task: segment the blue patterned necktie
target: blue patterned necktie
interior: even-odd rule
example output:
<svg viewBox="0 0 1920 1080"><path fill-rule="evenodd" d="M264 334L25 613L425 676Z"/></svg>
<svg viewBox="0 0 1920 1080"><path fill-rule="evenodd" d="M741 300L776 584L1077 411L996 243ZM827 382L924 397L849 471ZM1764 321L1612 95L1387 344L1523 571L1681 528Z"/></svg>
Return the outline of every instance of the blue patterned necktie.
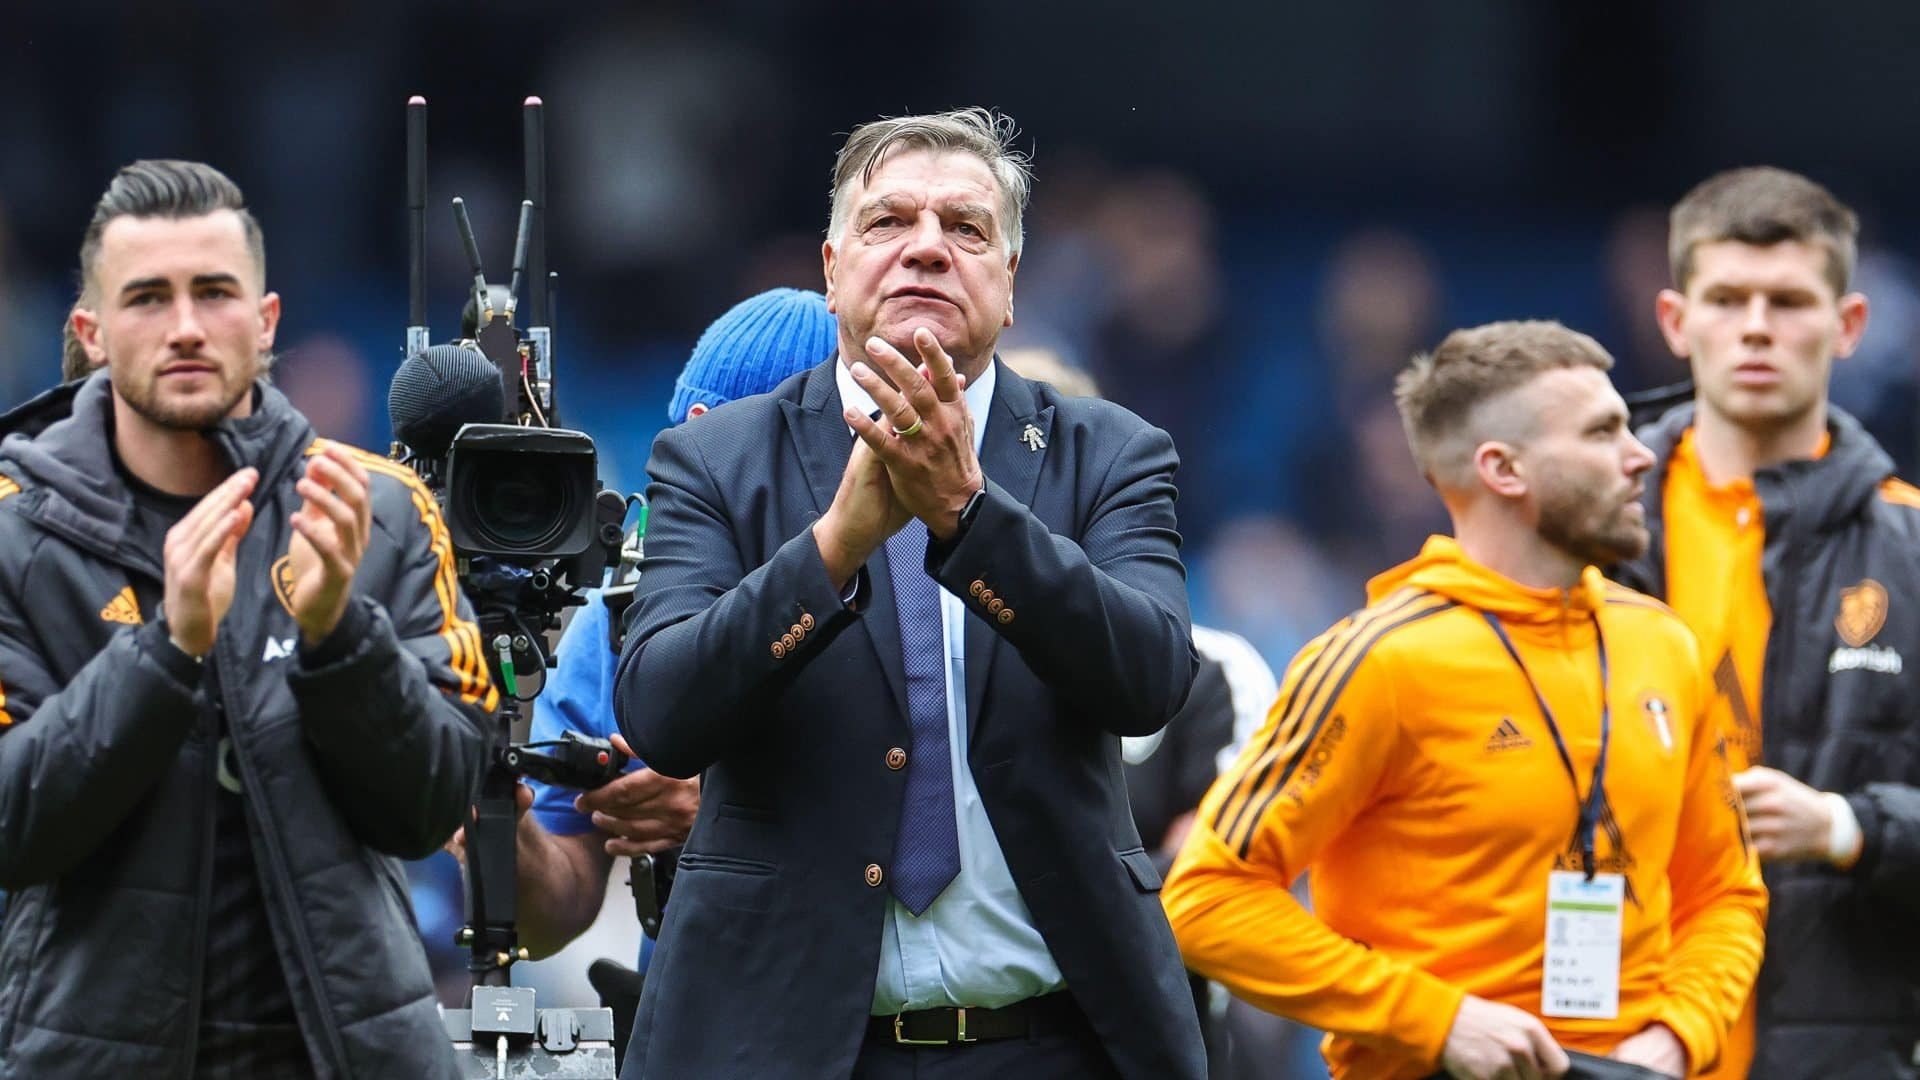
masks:
<svg viewBox="0 0 1920 1080"><path fill-rule="evenodd" d="M892 863L892 893L914 916L920 916L961 869L954 801L947 702L947 662L939 588L924 570L928 536L924 523L915 518L885 543L899 624L912 740L906 767L905 794Z"/></svg>

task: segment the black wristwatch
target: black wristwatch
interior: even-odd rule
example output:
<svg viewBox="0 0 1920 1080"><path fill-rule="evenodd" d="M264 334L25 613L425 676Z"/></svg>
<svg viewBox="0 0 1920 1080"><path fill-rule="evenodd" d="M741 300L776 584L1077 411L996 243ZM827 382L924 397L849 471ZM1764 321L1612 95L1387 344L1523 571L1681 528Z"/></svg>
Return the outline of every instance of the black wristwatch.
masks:
<svg viewBox="0 0 1920 1080"><path fill-rule="evenodd" d="M986 490L984 485L974 493L959 514L956 531L952 539L957 540L966 533L977 517L984 502Z"/></svg>

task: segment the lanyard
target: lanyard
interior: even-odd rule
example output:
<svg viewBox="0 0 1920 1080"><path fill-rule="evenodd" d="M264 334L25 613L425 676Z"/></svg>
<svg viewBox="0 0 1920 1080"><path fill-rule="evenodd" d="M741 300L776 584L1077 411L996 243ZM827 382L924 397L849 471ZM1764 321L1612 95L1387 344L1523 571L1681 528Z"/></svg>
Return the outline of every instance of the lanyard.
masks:
<svg viewBox="0 0 1920 1080"><path fill-rule="evenodd" d="M1547 725L1557 751L1570 780L1579 809L1577 835L1585 876L1590 882L1596 875L1595 841L1598 825L1605 806L1604 778L1610 740L1610 704L1608 692L1609 675L1607 653L1597 613L1594 618L1601 690L1600 743L1587 796L1581 799L1577 776L1566 744L1545 698L1500 622L1492 613L1482 611L1483 616L1526 680Z"/></svg>

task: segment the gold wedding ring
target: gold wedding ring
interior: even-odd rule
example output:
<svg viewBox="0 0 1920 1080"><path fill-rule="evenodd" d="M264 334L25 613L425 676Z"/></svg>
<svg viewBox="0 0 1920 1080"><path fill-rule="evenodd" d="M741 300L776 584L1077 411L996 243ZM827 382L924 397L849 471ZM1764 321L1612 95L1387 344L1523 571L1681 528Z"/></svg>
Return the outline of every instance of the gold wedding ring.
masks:
<svg viewBox="0 0 1920 1080"><path fill-rule="evenodd" d="M893 432L896 436L903 437L911 437L920 433L923 427L923 418L918 418L906 429L893 428Z"/></svg>

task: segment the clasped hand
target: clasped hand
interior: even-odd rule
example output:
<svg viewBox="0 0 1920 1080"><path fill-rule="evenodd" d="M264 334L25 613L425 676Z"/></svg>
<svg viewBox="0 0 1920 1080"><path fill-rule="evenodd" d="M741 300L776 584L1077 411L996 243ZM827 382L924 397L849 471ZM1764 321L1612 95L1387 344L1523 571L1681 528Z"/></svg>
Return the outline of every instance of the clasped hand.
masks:
<svg viewBox="0 0 1920 1080"><path fill-rule="evenodd" d="M833 580L842 586L866 559L911 518L921 518L934 540L948 540L957 530L961 511L985 482L974 448L975 421L963 397L966 380L930 330L918 328L912 342L921 362L918 368L891 345L876 337L865 343L870 362L856 362L849 368L855 381L872 396L881 413L877 421L850 407L842 415L858 439L832 506L814 529Z"/></svg>
<svg viewBox="0 0 1920 1080"><path fill-rule="evenodd" d="M342 616L371 531L369 480L364 468L339 444L323 441L296 486L304 501L289 519L295 533L289 551L292 588L289 602L305 641L314 645L330 634ZM164 545L164 610L172 643L191 656L203 657L210 651L235 595L237 548L253 522L254 507L250 499L260 478L257 469L241 468L202 498L168 533Z"/></svg>

